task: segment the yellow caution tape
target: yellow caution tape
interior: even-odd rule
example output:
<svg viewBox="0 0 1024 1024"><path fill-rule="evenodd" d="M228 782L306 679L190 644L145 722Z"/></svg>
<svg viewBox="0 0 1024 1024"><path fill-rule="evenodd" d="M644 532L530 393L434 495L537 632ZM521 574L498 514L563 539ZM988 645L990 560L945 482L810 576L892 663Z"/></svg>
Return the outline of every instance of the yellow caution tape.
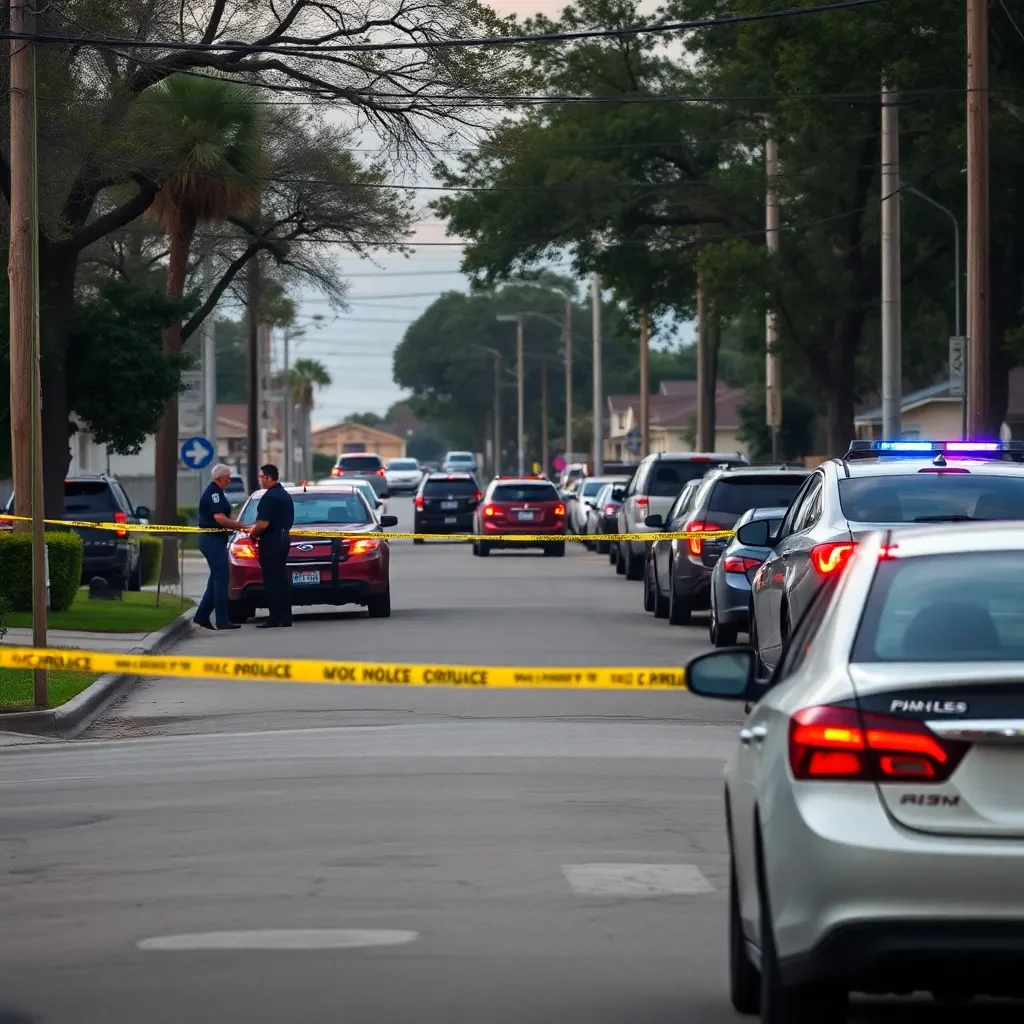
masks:
<svg viewBox="0 0 1024 1024"><path fill-rule="evenodd" d="M600 541L604 542L680 540L695 539L711 540L732 537L734 531L686 531L588 535L566 534L489 534L479 535L468 533L420 533L385 530L383 536L387 539L429 540L434 541L469 541L534 543L567 541L572 542ZM156 534L223 534L233 532L228 530L175 525L137 524L45 519L44 524L72 528ZM300 529L291 529L290 538L324 537L342 539L366 538L367 532ZM31 522L28 517L0 514L0 521Z"/></svg>
<svg viewBox="0 0 1024 1024"><path fill-rule="evenodd" d="M94 674L112 673L141 676L356 685L409 686L484 688L549 688L621 690L686 690L684 669L655 666L605 667L576 667L496 666L310 660L172 656L140 656L85 650L65 650L0 645L0 667L15 669L42 669Z"/></svg>

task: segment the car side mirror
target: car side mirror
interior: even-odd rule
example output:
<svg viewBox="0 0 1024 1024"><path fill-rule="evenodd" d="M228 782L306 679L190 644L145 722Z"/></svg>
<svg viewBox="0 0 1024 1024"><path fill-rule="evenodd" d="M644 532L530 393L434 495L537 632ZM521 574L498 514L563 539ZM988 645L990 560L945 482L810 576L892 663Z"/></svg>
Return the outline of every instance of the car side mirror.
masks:
<svg viewBox="0 0 1024 1024"><path fill-rule="evenodd" d="M742 545L756 547L771 547L775 543L772 536L771 525L768 520L755 520L744 525L736 533L736 538Z"/></svg>
<svg viewBox="0 0 1024 1024"><path fill-rule="evenodd" d="M136 517L142 519L151 519L151 510L145 506L136 506L135 511Z"/></svg>
<svg viewBox="0 0 1024 1024"><path fill-rule="evenodd" d="M662 515L658 514L647 515L644 521L647 527L656 528L662 528L664 525L664 520Z"/></svg>
<svg viewBox="0 0 1024 1024"><path fill-rule="evenodd" d="M623 501L625 497L625 489L616 488L612 491L611 498L612 501Z"/></svg>
<svg viewBox="0 0 1024 1024"><path fill-rule="evenodd" d="M706 653L691 660L686 667L686 685L689 690L699 696L735 701L756 702L765 688L756 686L754 670L754 651L750 648L733 648Z"/></svg>
<svg viewBox="0 0 1024 1024"><path fill-rule="evenodd" d="M387 528L397 526L399 521L397 516L393 515L385 515L381 517L380 522L382 528Z"/></svg>

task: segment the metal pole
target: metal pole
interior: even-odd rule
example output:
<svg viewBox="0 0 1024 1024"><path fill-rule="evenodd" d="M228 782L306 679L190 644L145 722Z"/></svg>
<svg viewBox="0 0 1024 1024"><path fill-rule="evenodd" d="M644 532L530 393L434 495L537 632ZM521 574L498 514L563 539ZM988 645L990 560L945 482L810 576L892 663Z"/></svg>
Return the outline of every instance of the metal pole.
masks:
<svg viewBox="0 0 1024 1024"><path fill-rule="evenodd" d="M897 94L883 83L881 97L882 155L881 178L881 220L882 294L881 323L882 345L882 437L886 440L895 440L901 436L902 369L901 356L901 263L899 151Z"/></svg>
<svg viewBox="0 0 1024 1024"><path fill-rule="evenodd" d="M592 302L593 352L593 475L601 475L603 471L603 403L602 370L601 315L601 286L599 274L593 271L591 278Z"/></svg>
<svg viewBox="0 0 1024 1024"><path fill-rule="evenodd" d="M260 277L259 256L255 256L248 262L247 273L247 395L247 460L246 469L247 487L251 493L258 488L258 468L260 461L259 405L260 401L259 381L260 375L259 328L260 302Z"/></svg>
<svg viewBox="0 0 1024 1024"><path fill-rule="evenodd" d="M984 438L988 427L989 339L989 111L988 0L967 0L967 169L966 338L968 376L966 382L968 435L973 439Z"/></svg>
<svg viewBox="0 0 1024 1024"><path fill-rule="evenodd" d="M292 411L292 402L289 357L289 329L286 325L284 329L283 350L283 372L282 379L283 401L283 421L282 426L284 442L283 463L286 480L293 480L292 466L294 459L294 448L291 431Z"/></svg>
<svg viewBox="0 0 1024 1024"><path fill-rule="evenodd" d="M715 446L709 427L713 421L713 411L716 394L716 384L710 372L711 364L709 357L710 344L706 297L702 270L698 270L697 279L697 387L698 398L695 449L701 452L711 452Z"/></svg>
<svg viewBox="0 0 1024 1024"><path fill-rule="evenodd" d="M495 361L494 368L494 434L495 454L493 471L495 478L501 474L501 405L500 401L501 395L501 354L495 351L494 356Z"/></svg>
<svg viewBox="0 0 1024 1024"><path fill-rule="evenodd" d="M548 444L548 405L547 382L547 358L541 361L541 402L542 428L541 432L542 474L546 477L550 472Z"/></svg>
<svg viewBox="0 0 1024 1024"><path fill-rule="evenodd" d="M202 354L204 377L204 432L214 448L215 458L217 454L217 383L215 325L215 310L211 310L202 325L201 332ZM212 255L207 246L204 252L203 275L205 292L209 294L213 288Z"/></svg>
<svg viewBox="0 0 1024 1024"><path fill-rule="evenodd" d="M766 424L771 429L772 461L778 463L780 455L780 431L782 423L782 389L781 356L779 351L777 313L773 305L766 311ZM780 249L780 212L778 190L778 155L777 140L771 136L765 143L766 175L766 247L769 253L777 255Z"/></svg>
<svg viewBox="0 0 1024 1024"><path fill-rule="evenodd" d="M524 432L524 317L520 314L517 318L516 353L517 363L517 472L522 477L525 472Z"/></svg>
<svg viewBox="0 0 1024 1024"><path fill-rule="evenodd" d="M640 314L640 394L641 444L641 458L645 458L649 453L649 424L650 420L649 411L649 325L647 309L643 309Z"/></svg>
<svg viewBox="0 0 1024 1024"><path fill-rule="evenodd" d="M573 302L571 296L566 295L565 300L564 333L565 383L566 394L565 399L565 460L567 464L571 461L573 449L573 387L572 322Z"/></svg>

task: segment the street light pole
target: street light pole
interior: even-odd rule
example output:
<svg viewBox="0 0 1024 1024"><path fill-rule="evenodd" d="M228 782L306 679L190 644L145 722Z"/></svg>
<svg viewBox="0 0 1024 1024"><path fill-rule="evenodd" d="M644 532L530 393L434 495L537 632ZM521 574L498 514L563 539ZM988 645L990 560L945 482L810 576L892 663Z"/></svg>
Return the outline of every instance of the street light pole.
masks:
<svg viewBox="0 0 1024 1024"><path fill-rule="evenodd" d="M593 352L593 463L592 471L595 476L603 474L603 399L601 321L601 287L599 274L595 271L591 277L592 304Z"/></svg>
<svg viewBox="0 0 1024 1024"><path fill-rule="evenodd" d="M568 293L565 297L564 333L565 383L565 460L566 464L570 463L573 450L573 388L572 339L572 311L573 305L572 298Z"/></svg>
<svg viewBox="0 0 1024 1024"><path fill-rule="evenodd" d="M524 430L524 316L518 315L517 320L516 354L517 362L517 472L522 477L525 472Z"/></svg>
<svg viewBox="0 0 1024 1024"><path fill-rule="evenodd" d="M882 314L881 318L882 352L882 438L887 441L901 438L902 370L901 347L901 260L899 147L897 94L884 82L881 95L882 155L881 178L881 198Z"/></svg>

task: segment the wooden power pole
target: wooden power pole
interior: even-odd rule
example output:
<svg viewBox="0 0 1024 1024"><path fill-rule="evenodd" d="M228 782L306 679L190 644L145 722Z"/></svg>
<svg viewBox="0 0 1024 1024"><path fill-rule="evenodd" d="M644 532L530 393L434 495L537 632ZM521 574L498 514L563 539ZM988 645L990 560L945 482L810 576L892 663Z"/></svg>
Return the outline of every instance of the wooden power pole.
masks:
<svg viewBox="0 0 1024 1024"><path fill-rule="evenodd" d="M882 439L897 440L901 437L902 371L901 346L901 237L900 212L901 206L897 95L887 84L883 84L881 101L882 153L881 180L881 275L882 306L881 315L882 373L881 387L882 407Z"/></svg>
<svg viewBox="0 0 1024 1024"><path fill-rule="evenodd" d="M649 439L650 416L649 409L649 320L648 313L645 308L640 314L640 390L641 448L640 453L642 459L650 454Z"/></svg>
<svg viewBox="0 0 1024 1024"><path fill-rule="evenodd" d="M541 441L542 452L541 457L542 473L546 478L551 470L549 459L549 422L547 372L547 358L543 357L541 363L541 414L542 418Z"/></svg>
<svg viewBox="0 0 1024 1024"><path fill-rule="evenodd" d="M780 458L780 434L782 423L782 385L781 356L779 351L777 313L772 304L766 314L766 423L771 432L772 462L778 462ZM769 253L778 254L780 246L780 217L778 187L778 153L777 140L770 136L765 143L766 171L766 246Z"/></svg>
<svg viewBox="0 0 1024 1024"><path fill-rule="evenodd" d="M697 286L697 385L698 396L696 450L703 452L714 452L715 440L715 419L716 379L714 351L715 342L711 335L705 290L703 272L698 269Z"/></svg>
<svg viewBox="0 0 1024 1024"><path fill-rule="evenodd" d="M247 457L246 480L250 493L258 489L258 471L261 459L260 414L261 409L260 378L260 302L261 285L259 259L257 254L249 262L247 268L247 385L246 389L247 407Z"/></svg>
<svg viewBox="0 0 1024 1024"><path fill-rule="evenodd" d="M989 354L989 115L988 0L967 0L967 212L966 295L967 373L967 433L971 439L985 438L988 432Z"/></svg>

